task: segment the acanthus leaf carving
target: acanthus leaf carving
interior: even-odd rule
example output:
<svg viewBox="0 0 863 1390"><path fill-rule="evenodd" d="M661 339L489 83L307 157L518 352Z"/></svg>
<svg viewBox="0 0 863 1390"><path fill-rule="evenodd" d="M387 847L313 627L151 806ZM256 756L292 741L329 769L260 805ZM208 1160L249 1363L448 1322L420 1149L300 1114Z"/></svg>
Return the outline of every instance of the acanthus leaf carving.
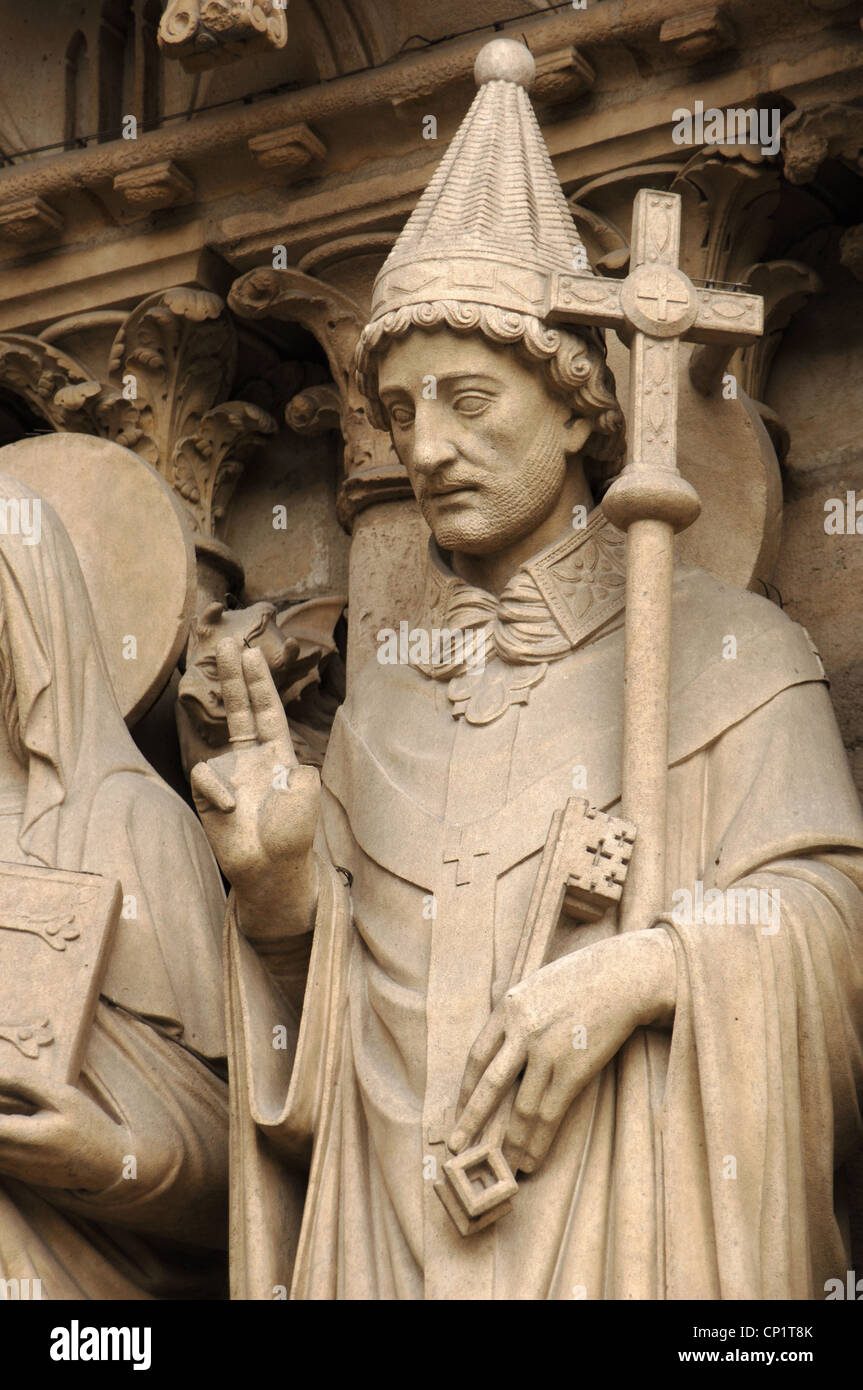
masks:
<svg viewBox="0 0 863 1390"><path fill-rule="evenodd" d="M182 437L194 433L203 415L230 389L236 366L236 335L219 296L206 291L176 287L147 297L130 315L117 334L111 352L108 377L117 388L125 391L137 408L142 432L135 450L168 477L175 443Z"/></svg>
<svg viewBox="0 0 863 1390"><path fill-rule="evenodd" d="M690 380L706 396L716 390L733 361L744 391L760 406L770 367L789 319L818 287L818 279L801 263L786 261L764 262L760 259L769 243L780 190L778 164L749 149L745 157L734 147L719 146L699 152L690 160L673 184L690 199L684 226L691 271L709 281L739 281L764 298L765 333L758 341L742 349L723 343L695 345L689 361ZM778 420L764 418L779 458L788 450L787 432Z"/></svg>
<svg viewBox="0 0 863 1390"><path fill-rule="evenodd" d="M238 317L251 319L272 318L294 322L308 329L321 345L327 357L337 396L329 398L329 406L338 400L341 431L344 440L346 481L339 498L338 509L342 523L348 527L355 513L371 501L411 495L406 472L394 452L389 435L375 429L368 418L364 401L358 390L353 371L355 348L366 317L359 305L342 291L297 269L258 267L241 276L232 286L227 303ZM290 403L285 417L292 423ZM297 406L301 420L304 407Z"/></svg>
<svg viewBox="0 0 863 1390"><path fill-rule="evenodd" d="M341 401L337 389L331 384L323 384L309 387L297 393L288 404L285 411L286 422L297 433L312 436L339 429L341 425Z"/></svg>
<svg viewBox="0 0 863 1390"><path fill-rule="evenodd" d="M748 395L757 400L763 399L771 366L785 329L793 317L822 286L820 278L810 267L799 261L779 260L753 265L746 274L754 292L764 298L765 326L764 334L760 341L745 351L742 360L742 385Z"/></svg>
<svg viewBox="0 0 863 1390"><path fill-rule="evenodd" d="M286 46L288 34L286 12L288 0L168 0L158 31L159 46L166 57L180 59L187 71L196 71L228 63L256 51L276 52Z"/></svg>
<svg viewBox="0 0 863 1390"><path fill-rule="evenodd" d="M734 360L740 362L735 371L746 394L761 408L771 368L785 328L810 297L821 289L821 280L812 269L799 261L778 260L758 263L746 270L746 281L764 301L764 334L758 341L745 349L729 351L721 345L702 345L694 349L689 366L690 379L699 391L708 396L717 389L724 374ZM773 414L765 414L766 407L762 413L780 462L788 452L789 440L787 431Z"/></svg>
<svg viewBox="0 0 863 1390"><path fill-rule="evenodd" d="M264 436L276 432L276 423L269 414L258 406L242 401L230 401L216 406L204 415L196 432L180 439L174 449L171 482L188 504L196 531L212 536L218 523L224 516L235 486L248 460Z"/></svg>
<svg viewBox="0 0 863 1390"><path fill-rule="evenodd" d="M187 505L195 531L212 538L246 462L264 435L276 432L276 423L263 408L245 401L221 401L233 384L237 363L237 333L222 298L208 291L178 287L149 296L134 310L118 332L111 351L109 374L122 393L100 403L103 416L109 417L118 442L125 442L155 467L174 486ZM134 416L123 408L131 396Z"/></svg>
<svg viewBox="0 0 863 1390"><path fill-rule="evenodd" d="M781 144L785 176L791 184L799 186L811 182L816 176L823 162L829 158L838 159L856 172L863 172L861 153L863 146L863 107L843 103L831 102L796 111L787 116L781 127Z"/></svg>
<svg viewBox="0 0 863 1390"><path fill-rule="evenodd" d="M51 344L25 334L8 333L0 335L0 384L27 402L33 411L60 431L74 431L104 435L108 432L97 414L103 385L93 380L89 371L71 355Z"/></svg>
<svg viewBox="0 0 863 1390"><path fill-rule="evenodd" d="M747 268L762 256L768 244L780 188L778 168L758 152L747 148L745 156L737 146L712 146L692 156L672 184L672 190L684 196L683 238L681 260L690 276L717 282L743 282Z"/></svg>

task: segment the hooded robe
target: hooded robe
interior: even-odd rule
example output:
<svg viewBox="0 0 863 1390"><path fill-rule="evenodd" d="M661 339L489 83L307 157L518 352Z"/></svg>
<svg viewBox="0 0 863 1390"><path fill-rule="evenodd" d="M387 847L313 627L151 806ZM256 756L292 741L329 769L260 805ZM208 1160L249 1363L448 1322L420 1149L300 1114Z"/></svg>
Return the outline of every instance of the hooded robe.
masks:
<svg viewBox="0 0 863 1390"><path fill-rule="evenodd" d="M253 948L229 912L229 1043L232 1066L232 1296L270 1299L284 1287L299 1299L811 1299L849 1267L837 1173L860 1143L861 1030L863 1026L863 820L817 656L806 633L769 602L688 567L675 570L666 889L696 902L712 889L755 889L770 909L767 920L696 910L667 919L678 967L676 1009L671 1030L641 1028L572 1103L540 1169L522 1176L511 1212L479 1235L460 1236L433 1190L468 1050L506 988L552 816L575 790L612 815L619 808L622 731L624 540L596 511L585 529L548 547L515 574L498 599L459 580L431 543L424 605L412 629L484 632L486 667L366 664L334 724L324 769L318 851L321 886L314 935ZM550 958L615 933L617 913L588 926L561 915Z"/></svg>
<svg viewBox="0 0 863 1390"><path fill-rule="evenodd" d="M125 726L110 682L81 570L67 533L46 503L41 503L41 539L28 546L20 535L0 535L0 646L14 674L18 735L27 759L27 790L0 789L0 860L95 873L119 880L137 915L122 916L116 930L78 1085L130 1131L129 1156L135 1158L136 1176L121 1173L106 1192L38 1188L0 1175L0 1280L40 1280L43 1299L133 1299L217 1296L223 1287L222 1258L227 1172L227 1102L219 936L224 908L220 876L202 829L191 811L147 764ZM35 496L12 478L0 476L0 500Z"/></svg>

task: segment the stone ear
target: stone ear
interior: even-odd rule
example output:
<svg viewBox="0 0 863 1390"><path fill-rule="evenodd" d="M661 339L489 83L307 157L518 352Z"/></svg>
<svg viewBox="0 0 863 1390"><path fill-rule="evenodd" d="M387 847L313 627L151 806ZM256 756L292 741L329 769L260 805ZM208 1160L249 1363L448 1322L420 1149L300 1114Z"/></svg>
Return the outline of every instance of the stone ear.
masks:
<svg viewBox="0 0 863 1390"><path fill-rule="evenodd" d="M593 424L589 418L573 412L565 423L563 436L565 448L567 455L574 455L582 451L593 430Z"/></svg>

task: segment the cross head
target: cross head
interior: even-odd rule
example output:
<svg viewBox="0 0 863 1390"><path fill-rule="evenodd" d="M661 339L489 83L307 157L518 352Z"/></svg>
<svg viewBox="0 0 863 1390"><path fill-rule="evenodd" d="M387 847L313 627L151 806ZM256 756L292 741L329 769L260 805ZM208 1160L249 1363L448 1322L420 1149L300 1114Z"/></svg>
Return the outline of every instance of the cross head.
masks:
<svg viewBox="0 0 863 1390"><path fill-rule="evenodd" d="M682 201L679 194L642 188L636 196L633 212L630 272L624 281L586 273L557 273L553 279L546 321L553 324L585 324L620 330L631 346L630 407L628 422L630 468L676 468L677 366L679 342L747 344L756 342L763 332L764 305L761 296L717 287L697 288L678 266Z"/></svg>

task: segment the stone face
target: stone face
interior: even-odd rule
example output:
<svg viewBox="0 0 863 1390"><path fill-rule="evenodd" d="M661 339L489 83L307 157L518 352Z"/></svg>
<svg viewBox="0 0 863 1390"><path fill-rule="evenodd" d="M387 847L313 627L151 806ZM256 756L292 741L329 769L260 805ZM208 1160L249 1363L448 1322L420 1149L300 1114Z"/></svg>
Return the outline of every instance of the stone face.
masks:
<svg viewBox="0 0 863 1390"><path fill-rule="evenodd" d="M625 6L357 0L81 0L74 6L7 7L0 92L0 991L0 1290L44 1260L44 1298L222 1297L228 1262L234 1299L821 1300L863 1266L863 1169L857 1116L863 764L863 583L861 44L858 4L629 0ZM60 1107L67 1139L59 1156L31 1127L24 1166L8 1145L40 1080ZM233 893L228 919L207 837Z"/></svg>

